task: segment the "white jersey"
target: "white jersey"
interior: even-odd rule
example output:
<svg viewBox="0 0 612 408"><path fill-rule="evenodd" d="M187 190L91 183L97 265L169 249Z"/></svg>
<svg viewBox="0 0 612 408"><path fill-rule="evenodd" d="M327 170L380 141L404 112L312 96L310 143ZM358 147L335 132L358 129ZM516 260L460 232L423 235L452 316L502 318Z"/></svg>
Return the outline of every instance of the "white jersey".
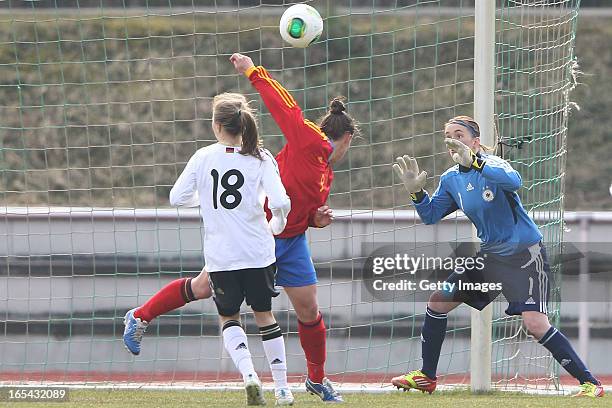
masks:
<svg viewBox="0 0 612 408"><path fill-rule="evenodd" d="M230 147L217 143L198 150L191 158L170 192L170 205L175 206L200 206L204 227L204 247L205 267L208 272L223 271L265 267L275 262L275 242L263 208L266 196L270 210L282 209L288 212L290 207L290 201L282 184L276 161L268 150L262 149L262 161L250 155L241 155L239 147Z"/></svg>

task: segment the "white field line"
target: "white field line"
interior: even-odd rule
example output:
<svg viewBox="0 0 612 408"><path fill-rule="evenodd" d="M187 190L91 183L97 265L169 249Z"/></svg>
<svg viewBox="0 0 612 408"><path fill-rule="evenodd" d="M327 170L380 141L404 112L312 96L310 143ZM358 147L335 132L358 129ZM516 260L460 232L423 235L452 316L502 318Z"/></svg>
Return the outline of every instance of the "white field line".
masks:
<svg viewBox="0 0 612 408"><path fill-rule="evenodd" d="M71 389L118 390L131 390L135 389L165 391L163 390L186 391L240 391L244 389L241 383L232 382L214 383L176 382L170 383L126 383L90 382L84 383L38 382L34 381L26 382L13 382L5 381L0 383L0 388L15 387L39 387L43 386L52 387L63 387ZM564 386L557 391L551 384L540 388L525 386L513 388L491 387L493 391L514 392L541 395L569 395L578 391L578 386ZM400 392L392 385L373 384L343 383L334 387L339 391L346 394L361 393L385 393ZM441 392L464 390L469 388L464 384L445 384L437 387L436 391ZM306 392L303 383L290 383L290 387L293 392ZM273 383L264 383L264 391L274 391ZM603 387L607 393L612 393L612 387ZM415 390L411 392L419 392Z"/></svg>

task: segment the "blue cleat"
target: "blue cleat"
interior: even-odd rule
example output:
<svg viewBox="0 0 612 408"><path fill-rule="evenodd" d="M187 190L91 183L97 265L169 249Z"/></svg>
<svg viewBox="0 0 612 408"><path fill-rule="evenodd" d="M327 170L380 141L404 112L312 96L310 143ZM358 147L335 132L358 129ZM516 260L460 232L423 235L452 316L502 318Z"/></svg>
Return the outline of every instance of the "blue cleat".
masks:
<svg viewBox="0 0 612 408"><path fill-rule="evenodd" d="M323 402L336 403L343 403L344 401L342 397L335 391L332 384L330 380L326 378L324 378L322 383L315 383L308 379L305 384L307 391L311 393L320 397Z"/></svg>
<svg viewBox="0 0 612 408"><path fill-rule="evenodd" d="M124 328L123 340L125 347L134 355L139 355L140 351L140 345L143 334L146 330L149 324L148 322L144 321L139 318L135 318L133 314L136 309L132 309L126 313L124 320L125 330Z"/></svg>

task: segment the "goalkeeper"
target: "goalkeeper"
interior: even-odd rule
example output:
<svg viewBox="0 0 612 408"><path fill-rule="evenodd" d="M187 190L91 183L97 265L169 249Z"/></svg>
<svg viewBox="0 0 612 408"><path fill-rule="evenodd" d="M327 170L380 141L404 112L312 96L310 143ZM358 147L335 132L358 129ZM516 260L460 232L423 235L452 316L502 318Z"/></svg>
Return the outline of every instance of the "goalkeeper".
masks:
<svg viewBox="0 0 612 408"><path fill-rule="evenodd" d="M580 382L580 390L575 396L601 397L604 393L601 383L590 373L565 336L549 323L547 315L548 278L549 267L541 233L523 207L517 192L522 182L520 174L501 158L484 153L478 124L469 116L457 116L445 124L445 143L453 160L457 164L442 174L437 190L430 197L424 189L427 174L420 171L416 160L406 155L398 158L393 167L408 191L418 214L425 224L434 224L460 208L475 226L481 243L481 255L485 261L484 271L470 270L461 275L455 272L448 277L447 282L469 281L476 284L494 281L502 283L502 292L510 303L505 314L521 316L528 332L541 344L548 349L565 370ZM463 302L480 311L496 298L500 292L458 291L451 293L438 290L430 296L422 329L422 369L392 379L392 384L398 388L419 390L431 393L436 389L436 370L447 325L447 314Z"/></svg>

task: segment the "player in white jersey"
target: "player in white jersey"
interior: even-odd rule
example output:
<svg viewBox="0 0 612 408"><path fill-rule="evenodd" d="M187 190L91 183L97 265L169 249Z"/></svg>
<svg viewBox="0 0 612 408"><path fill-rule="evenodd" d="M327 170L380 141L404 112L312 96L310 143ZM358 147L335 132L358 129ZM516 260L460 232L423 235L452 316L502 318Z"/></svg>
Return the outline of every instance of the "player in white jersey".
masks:
<svg viewBox="0 0 612 408"><path fill-rule="evenodd" d="M192 156L170 192L170 203L174 206L200 206L204 225L204 246L205 268L210 274L211 287L222 327L224 346L244 378L248 405L265 405L261 384L254 369L246 335L240 323L239 310L244 299L252 309L263 340L263 347L269 362L275 384L277 405L293 405L293 397L288 387L285 347L281 330L271 311L271 299L279 294L275 289L275 242L272 234L280 234L285 227L290 207L290 201L282 184L276 162L272 155L260 145L255 119L245 97L241 94L225 93L215 97L213 101L213 130L218 143L200 149ZM130 311L126 317L126 334L132 321L136 331L141 320ZM264 210L266 195L272 218L268 224ZM123 339L130 350L129 334Z"/></svg>
<svg viewBox="0 0 612 408"><path fill-rule="evenodd" d="M245 153L245 148L240 146L240 139L236 142L224 135L229 133L220 125L213 125L219 127L216 132L219 142L200 149L192 156L170 192L170 205L175 206L199 206L204 223L204 250L206 271L211 272L267 267L275 262L275 244L271 229L276 229L275 235L283 231L290 206L290 202L280 178L275 159L268 151L255 145ZM268 225L263 207L267 194L270 210L276 214ZM238 110L230 115L252 119L247 111ZM227 97L234 94L225 94L217 97ZM254 127L255 137L258 131Z"/></svg>

